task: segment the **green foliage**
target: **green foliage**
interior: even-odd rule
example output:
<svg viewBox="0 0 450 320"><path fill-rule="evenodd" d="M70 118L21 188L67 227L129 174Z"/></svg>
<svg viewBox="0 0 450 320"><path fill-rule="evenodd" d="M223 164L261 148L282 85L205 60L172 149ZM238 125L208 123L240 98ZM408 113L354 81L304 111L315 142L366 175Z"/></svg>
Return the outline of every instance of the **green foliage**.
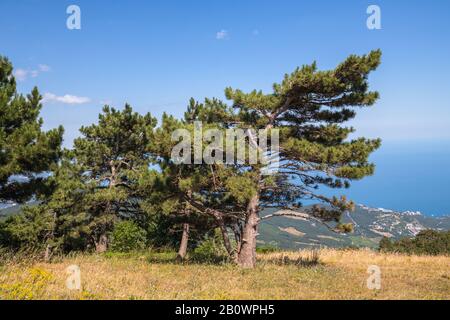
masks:
<svg viewBox="0 0 450 320"><path fill-rule="evenodd" d="M357 116L355 108L373 105L379 97L378 93L369 91L368 75L378 67L381 61L381 51L377 50L361 56L352 55L332 70L319 71L315 63L298 68L292 73L286 75L281 83L274 84L272 93L265 94L261 91L244 92L238 89L227 88L225 92L227 98L233 101L236 117L235 123L240 123L242 127L250 126L264 129L271 128L280 130L280 158L281 166L275 184L271 176L254 183L262 188L256 192L264 199L270 199L272 203L277 202L286 206L296 205L301 198L315 199L331 206L332 214L322 213L315 215L328 217L342 211L347 206L341 202L337 203L333 198L328 198L316 191L322 185L334 188L350 187L350 180L357 180L374 173L374 165L368 162L369 155L380 147L380 139L371 140L363 138L348 140L349 134L354 132L353 128L343 126L343 123ZM258 166L250 166L252 171L258 170Z"/></svg>
<svg viewBox="0 0 450 320"><path fill-rule="evenodd" d="M383 237L380 241L379 246L379 250L382 251L387 252L391 252L393 249L393 242L387 237Z"/></svg>
<svg viewBox="0 0 450 320"><path fill-rule="evenodd" d="M343 211L353 209L353 203L345 198L327 197L320 193L320 187L348 188L351 181L373 174L375 166L367 159L381 144L379 139L371 140L363 138L348 139L355 130L342 124L356 116L356 108L372 106L378 98L378 93L369 91L368 76L381 63L381 52L377 50L361 56L352 55L332 70L319 71L315 63L298 68L288 75L267 94L260 91L245 93L238 89L226 88L225 95L233 104L228 105L217 99L207 99L201 104L192 99L182 121L164 113L161 126L156 129L156 119L149 114L139 115L128 104L121 110L105 106L96 124L80 128L81 137L74 141L74 149L61 154L62 128L45 133L41 131L42 120L38 119L41 97L36 89L26 98L17 94L11 66L6 59L0 58L0 199L26 200L33 194L40 196L40 205L2 223L0 227L0 241L14 247L20 247L28 243L38 243L44 248L65 251L93 249L103 252L111 241L109 237L113 233L112 249L128 251L148 240L152 243L176 243L177 226L187 222L193 227L191 243L219 226L225 236L232 230L239 248L253 241L243 241L243 231L247 226L249 215L275 204L285 208L302 207L301 199L316 200L327 206L315 206L304 212L315 219L336 223L340 232L351 232L351 225L338 224ZM185 129L188 135L194 137L194 121L203 121L203 129L262 129L268 131L278 129L280 133L280 171L273 176L261 175L262 164L243 163L227 164L196 164L178 165L172 160L172 150L179 142L171 139L175 129ZM194 255L206 259L231 255L231 243L217 231L214 236L208 237L196 248ZM12 175L26 176L26 184L9 180ZM37 178L36 173L51 171L46 179ZM151 165L158 165L160 170L150 170Z"/></svg>
<svg viewBox="0 0 450 320"><path fill-rule="evenodd" d="M350 223L347 224L339 223L338 224L336 227L336 229L343 233L352 233L354 230L354 225Z"/></svg>
<svg viewBox="0 0 450 320"><path fill-rule="evenodd" d="M45 246L47 241L51 234L52 230L53 217L39 207L25 207L21 213L10 217L0 224L0 242L2 246L14 249L43 249Z"/></svg>
<svg viewBox="0 0 450 320"><path fill-rule="evenodd" d="M233 118L232 109L228 105L217 99L205 99L205 103L200 103L191 98L188 106L186 111L184 115L184 120L189 123L191 123L194 121L201 121L205 123L225 123L229 121Z"/></svg>
<svg viewBox="0 0 450 320"><path fill-rule="evenodd" d="M0 55L0 178L0 201L10 200L24 202L36 195L41 196L47 195L49 191L45 186L46 174L59 160L61 153L61 145L64 131L62 127L45 132L41 130L44 121L39 117L42 106L41 102L42 98L36 87L26 97L16 92L16 84L11 63L5 58Z"/></svg>
<svg viewBox="0 0 450 320"><path fill-rule="evenodd" d="M245 176L233 176L228 178L226 182L226 186L228 190L230 195L240 204L246 204L256 193L256 187L253 180Z"/></svg>
<svg viewBox="0 0 450 320"><path fill-rule="evenodd" d="M426 230L420 232L414 239L406 238L396 241L392 241L385 237L380 241L379 247L382 252L390 252L423 255L450 255L450 231L445 231L441 232L433 230Z"/></svg>
<svg viewBox="0 0 450 320"><path fill-rule="evenodd" d="M8 240L3 242L5 246L17 249L29 246L38 247L42 249L48 245L54 252L58 251L65 252L88 249L91 242L90 233L88 227L89 221L89 217L85 200L88 188L85 182L82 178L82 170L76 165L64 158L54 172L48 179L47 183L53 191L51 197L32 208L25 207L21 213L12 216L8 218L0 229L2 229L6 232Z"/></svg>
<svg viewBox="0 0 450 320"><path fill-rule="evenodd" d="M147 235L145 230L140 227L135 223L131 221L121 221L116 224L112 233L112 237L111 250L118 252L127 252L144 249L145 248Z"/></svg>
<svg viewBox="0 0 450 320"><path fill-rule="evenodd" d="M202 215L192 212L188 218L179 213L175 212L171 212L170 214L155 213L150 216L147 231L147 241L148 245L154 248L166 248L174 250L178 250L181 241L181 237L183 229L183 223L188 222L191 226L189 234L188 248L194 248L196 244L202 241L207 233L210 232L213 221L208 216Z"/></svg>
<svg viewBox="0 0 450 320"><path fill-rule="evenodd" d="M83 184L83 210L85 217L84 228L94 245L99 249L99 242L111 232L116 221L123 219L131 219L142 225L146 224L147 214L140 204L140 200L144 188L148 188L154 181L154 176L149 171L149 166L153 160L148 146L152 143L153 131L156 125L156 120L149 113L141 115L133 111L127 104L121 111L105 106L97 124L81 128L82 137L74 140L74 149L69 155L72 162L76 163L79 168L77 175Z"/></svg>
<svg viewBox="0 0 450 320"><path fill-rule="evenodd" d="M99 123L81 129L83 136L75 140L75 149L66 152L51 176L46 181L46 188L52 191L51 196L43 200L33 213L25 212L7 221L1 233L9 239L7 245L21 246L25 242L38 243L43 247L49 246L52 250L65 252L90 249L104 250L109 241L107 237L112 232L115 222L124 219L134 221L145 229L150 212L141 206L141 198L147 194L155 182L156 173L148 168L152 160L148 149L156 122L149 114L142 116L132 111L131 107L126 106L122 112L106 107L99 117ZM23 242L24 236L17 232L29 229L33 230L28 236L34 238ZM100 241L106 237L106 244Z"/></svg>
<svg viewBox="0 0 450 320"><path fill-rule="evenodd" d="M193 259L199 261L211 262L218 261L222 261L227 258L228 254L224 246L222 238L220 232L217 228L212 235L207 235L205 239L195 248L193 255Z"/></svg>
<svg viewBox="0 0 450 320"><path fill-rule="evenodd" d="M269 253L273 253L278 251L282 251L277 246L269 245L265 245L261 246L257 246L256 250L258 254L259 253L264 254Z"/></svg>
<svg viewBox="0 0 450 320"><path fill-rule="evenodd" d="M283 255L268 261L278 265L291 265L303 268L307 268L314 267L318 265L320 265L320 251L316 250L311 250L306 257L301 256L297 258L293 259L286 255Z"/></svg>
<svg viewBox="0 0 450 320"><path fill-rule="evenodd" d="M312 217L327 222L339 223L342 213L353 208L354 204L345 198L327 197L318 191L323 186L334 188L349 188L351 180L357 180L374 173L375 166L368 161L369 157L382 143L378 138L373 140L362 138L348 139L355 130L342 124L355 117L357 108L372 106L379 97L378 93L369 91L368 77L381 63L381 51L377 50L361 56L352 55L334 69L320 72L315 64L304 66L285 76L282 82L274 85L271 93L266 94L261 91L244 92L238 89L226 88L225 95L232 103L231 108L217 99L207 99L202 103L191 100L183 121L179 121L165 114L161 128L156 130L155 136L158 143L154 153L159 155L159 162L167 181L166 188L169 192L170 203L163 206L165 214L178 211L179 215L184 215L184 209L191 207L202 214L210 216L216 225L226 224L226 228L233 231L237 242L242 241L243 221L248 221L248 215L275 204L284 208L301 207L301 199L316 200L326 206L316 206L306 212ZM270 131L278 128L280 135L280 171L272 177L259 174L264 165L245 162L225 165L220 164L208 165L204 164L176 165L170 159L174 143L167 132L183 128L191 138L191 147L195 146L193 139L194 121L202 121L203 129L260 129ZM338 224L337 232L351 232L352 226ZM247 137L247 142L255 137Z"/></svg>

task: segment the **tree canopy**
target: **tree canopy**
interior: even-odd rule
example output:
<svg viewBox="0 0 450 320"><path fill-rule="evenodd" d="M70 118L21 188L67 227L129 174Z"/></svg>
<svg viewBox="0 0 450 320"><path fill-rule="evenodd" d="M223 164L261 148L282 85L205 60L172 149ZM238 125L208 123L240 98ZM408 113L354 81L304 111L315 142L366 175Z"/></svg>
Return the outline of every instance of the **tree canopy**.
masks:
<svg viewBox="0 0 450 320"><path fill-rule="evenodd" d="M217 99L206 99L201 103L191 99L182 120L164 113L160 127L150 114L139 115L127 104L122 111L105 106L97 124L80 128L81 137L75 140L73 150L67 150L45 185L51 193L38 207L25 209L23 215L11 218L2 230L10 235L11 243L31 242L30 237L46 244L46 248L63 248L67 250L94 248L100 252L107 250L115 227L120 222L121 229L114 232L126 241L137 238L124 234L130 230L139 230L139 244L142 239L142 231L168 234L167 228L183 230L179 255L184 258L190 234L195 233L196 240L218 228L230 258L244 268L253 268L256 262L256 243L260 221L276 216L289 215L321 223L336 232L351 232L353 226L340 224L342 213L353 208L353 203L345 198L327 197L322 188L348 188L352 182L374 173L375 166L367 159L382 144L379 139L353 138L356 130L344 124L356 116L358 109L373 106L379 97L377 92L369 90L369 76L381 63L381 51L377 50L361 56L352 55L332 70L320 71L315 63L298 68L274 85L271 93L254 90L248 93L227 87L225 94L231 105ZM0 101L2 129L0 139L2 146L0 180L2 193L12 189L11 198L19 199L23 195L9 177L20 174L27 176L30 183L35 180L35 173L46 171L59 159L62 129L41 133L40 128L42 122L38 117L40 97L36 89L26 99L16 93L10 65L3 59L0 77ZM273 163L250 161L252 145L259 154L276 161L276 170L267 170ZM226 130L240 130L245 133L243 140L224 138ZM182 140L186 140L192 153L173 154ZM234 155L242 143L248 143L250 147L244 150L245 159L237 161ZM22 231L31 223L36 223L35 232L24 235ZM264 213L266 208L290 209L268 215ZM213 158L212 162L198 161L198 154ZM275 140L266 141L272 134L280 139L275 148ZM233 162L226 161L231 151ZM268 152L258 146L268 145ZM305 207L305 201L316 205ZM183 134L173 135L181 129ZM14 113L14 108L23 108ZM216 134L210 134L212 128Z"/></svg>
<svg viewBox="0 0 450 320"><path fill-rule="evenodd" d="M42 130L43 121L39 116L42 106L41 102L42 98L37 88L33 89L31 93L25 96L17 93L15 77L13 75L13 68L10 62L4 57L0 56L0 201L12 201L23 202L38 194L46 194L44 181L61 156L61 146L63 138L63 128L61 127L46 132Z"/></svg>

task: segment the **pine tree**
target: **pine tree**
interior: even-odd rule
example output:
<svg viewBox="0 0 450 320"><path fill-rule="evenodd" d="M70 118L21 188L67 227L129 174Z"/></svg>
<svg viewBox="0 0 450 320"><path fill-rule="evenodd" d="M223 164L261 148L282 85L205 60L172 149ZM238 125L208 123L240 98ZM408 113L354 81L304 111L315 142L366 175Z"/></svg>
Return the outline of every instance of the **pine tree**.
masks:
<svg viewBox="0 0 450 320"><path fill-rule="evenodd" d="M315 63L304 66L287 75L280 84L275 84L272 93L268 94L257 91L247 93L229 88L225 91L227 98L233 101L232 110L219 100L207 100L202 105L192 100L185 115L186 122L203 121L203 128L240 128L247 131L247 142L259 140L249 129L266 131L269 137L272 129L278 129L280 137L279 171L275 174L268 176L262 174L265 164L245 163L184 166L185 177L177 182L190 186L192 197L186 200L199 211L211 215L221 227L225 245L238 264L244 267L254 267L256 262L256 238L260 221L282 215L300 216L325 225L336 232L351 232L351 226L339 223L342 213L353 208L353 203L345 198L325 197L318 187L347 188L352 180L357 180L374 173L374 165L368 162L368 156L380 146L380 139L371 140L360 138L349 141L348 136L355 130L342 125L356 116L355 108L374 105L379 94L368 90L368 75L380 65L381 51L374 51L367 55L349 57L335 69L327 71L318 71ZM271 207L290 209L262 217L261 210ZM325 203L305 209L302 203L303 199ZM236 246L232 249L228 236L230 228L235 237Z"/></svg>
<svg viewBox="0 0 450 320"><path fill-rule="evenodd" d="M342 124L355 117L357 108L374 105L379 96L378 92L369 91L368 75L379 66L382 52L378 50L362 56L351 55L334 69L326 71L318 71L316 64L306 65L285 76L281 84L274 84L272 93L268 94L258 91L247 93L229 88L225 92L228 99L232 100L236 118L235 122L241 127L267 130L280 129L280 168L277 174L270 176L261 175L262 164L254 165L248 164L246 177L236 178L234 184L234 196L242 195L247 201L247 209L242 223L241 242L238 254L238 262L241 266L249 268L254 267L256 262L256 239L259 222L275 215L260 217L261 210L275 204L279 207L299 210L302 206L302 199L315 200L326 204L326 206L315 206L310 209L304 209L300 216L324 223L339 222L342 212L353 208L353 203L345 198L327 197L321 194L319 187L324 186L335 188L349 187L351 181L360 179L374 173L374 165L368 162L369 155L380 146L380 139L373 140L362 138L349 140L347 136L355 130ZM296 215L290 211L276 215ZM245 184L247 190L239 192L242 188L236 188Z"/></svg>
<svg viewBox="0 0 450 320"><path fill-rule="evenodd" d="M58 161L61 155L61 146L63 138L63 127L45 132L41 130L43 120L38 116L42 107L41 102L42 98L36 87L26 97L21 94L17 93L12 64L4 57L0 56L0 202L7 201L25 202L33 196L45 195L49 192L45 187L45 181L53 167Z"/></svg>
<svg viewBox="0 0 450 320"><path fill-rule="evenodd" d="M213 230L219 224L207 202L207 197L201 196L203 190L210 189L211 172L209 167L194 164L181 166L174 163L172 156L172 151L177 142L172 139L172 133L178 129L184 129L193 134L193 125L187 114L184 121L177 120L172 116L164 114L162 118L162 124L155 132L155 142L152 146L152 153L158 158L157 163L161 171L159 178L153 186L146 188L149 192L143 201L155 212L160 212L166 221L171 220L173 229L181 227L181 238L179 244L178 259L183 260L186 255L189 241L194 242L200 239ZM191 106L196 102L191 101Z"/></svg>
<svg viewBox="0 0 450 320"><path fill-rule="evenodd" d="M153 131L156 125L156 119L149 114L141 115L134 112L130 106L126 105L122 111L105 106L97 124L81 128L82 137L75 140L72 154L73 160L81 169L84 182L88 189L84 198L85 210L88 222L86 227L97 252L102 252L107 249L109 242L109 235L113 228L115 222L121 219L131 219L137 223L145 224L147 218L139 200L141 184L152 173L149 168L152 161L152 156L149 152L149 145L152 141Z"/></svg>

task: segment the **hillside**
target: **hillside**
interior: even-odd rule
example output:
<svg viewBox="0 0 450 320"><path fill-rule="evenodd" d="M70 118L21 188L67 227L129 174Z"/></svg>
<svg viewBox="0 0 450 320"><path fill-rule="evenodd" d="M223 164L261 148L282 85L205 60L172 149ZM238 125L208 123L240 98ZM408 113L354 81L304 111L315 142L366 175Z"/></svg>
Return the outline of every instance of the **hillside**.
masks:
<svg viewBox="0 0 450 320"><path fill-rule="evenodd" d="M5 218L11 215L16 214L20 212L20 205L14 204L0 204L0 220Z"/></svg>
<svg viewBox="0 0 450 320"><path fill-rule="evenodd" d="M21 209L21 205L14 203L3 203L1 204L0 205L0 220L4 219L9 216L19 213ZM38 204L38 202L36 201L31 201L26 204L28 206L34 206Z"/></svg>
<svg viewBox="0 0 450 320"><path fill-rule="evenodd" d="M393 239L399 239L403 237L412 237L422 230L427 229L446 230L450 230L450 216L438 217L426 216L418 212L397 212L390 210L379 208L370 208L359 204L354 211L345 215L343 221L346 223L353 223L355 227L353 234L337 234L331 231L323 225L314 223L295 217L277 217L264 221L260 227L258 241L259 245L270 245L285 249L329 247L335 248L352 246L373 248L378 246L378 243L384 235Z"/></svg>

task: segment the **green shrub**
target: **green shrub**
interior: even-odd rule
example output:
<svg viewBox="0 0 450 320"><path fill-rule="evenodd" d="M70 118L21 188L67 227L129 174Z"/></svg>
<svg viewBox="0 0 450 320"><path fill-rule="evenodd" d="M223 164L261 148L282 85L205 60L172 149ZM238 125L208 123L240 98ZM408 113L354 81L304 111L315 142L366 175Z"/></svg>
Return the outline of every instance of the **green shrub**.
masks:
<svg viewBox="0 0 450 320"><path fill-rule="evenodd" d="M388 252L392 251L393 247L393 242L387 237L383 237L380 242L379 245L380 252L381 251Z"/></svg>
<svg viewBox="0 0 450 320"><path fill-rule="evenodd" d="M256 249L257 253L265 254L266 253L271 253L279 251L281 251L278 247L271 245L264 245L262 246L258 246Z"/></svg>
<svg viewBox="0 0 450 320"><path fill-rule="evenodd" d="M450 255L450 231L442 232L431 230L426 230L421 232L414 238L406 238L396 241L392 241L387 238L383 238L380 242L380 250L384 252L391 252L422 255Z"/></svg>
<svg viewBox="0 0 450 320"><path fill-rule="evenodd" d="M117 252L128 252L145 248L147 235L145 230L140 227L131 221L123 221L116 224L113 232L112 237L111 250Z"/></svg>
<svg viewBox="0 0 450 320"><path fill-rule="evenodd" d="M53 217L49 212L38 206L34 207L28 206L30 207L25 206L19 213L9 217L0 223L0 246L16 250L21 249L44 249L48 235L51 232Z"/></svg>
<svg viewBox="0 0 450 320"><path fill-rule="evenodd" d="M337 230L344 233L353 233L354 229L354 225L350 223L347 224L339 223L338 224L336 227Z"/></svg>
<svg viewBox="0 0 450 320"><path fill-rule="evenodd" d="M295 258L291 258L287 255L283 255L280 257L270 260L273 264L274 263L278 265L292 265L300 267L312 267L320 264L320 254L318 250L310 250L306 256L302 256Z"/></svg>
<svg viewBox="0 0 450 320"><path fill-rule="evenodd" d="M228 254L224 246L222 237L220 232L217 228L212 236L208 234L205 239L194 249L193 259L199 261L206 261L213 262L228 259Z"/></svg>

